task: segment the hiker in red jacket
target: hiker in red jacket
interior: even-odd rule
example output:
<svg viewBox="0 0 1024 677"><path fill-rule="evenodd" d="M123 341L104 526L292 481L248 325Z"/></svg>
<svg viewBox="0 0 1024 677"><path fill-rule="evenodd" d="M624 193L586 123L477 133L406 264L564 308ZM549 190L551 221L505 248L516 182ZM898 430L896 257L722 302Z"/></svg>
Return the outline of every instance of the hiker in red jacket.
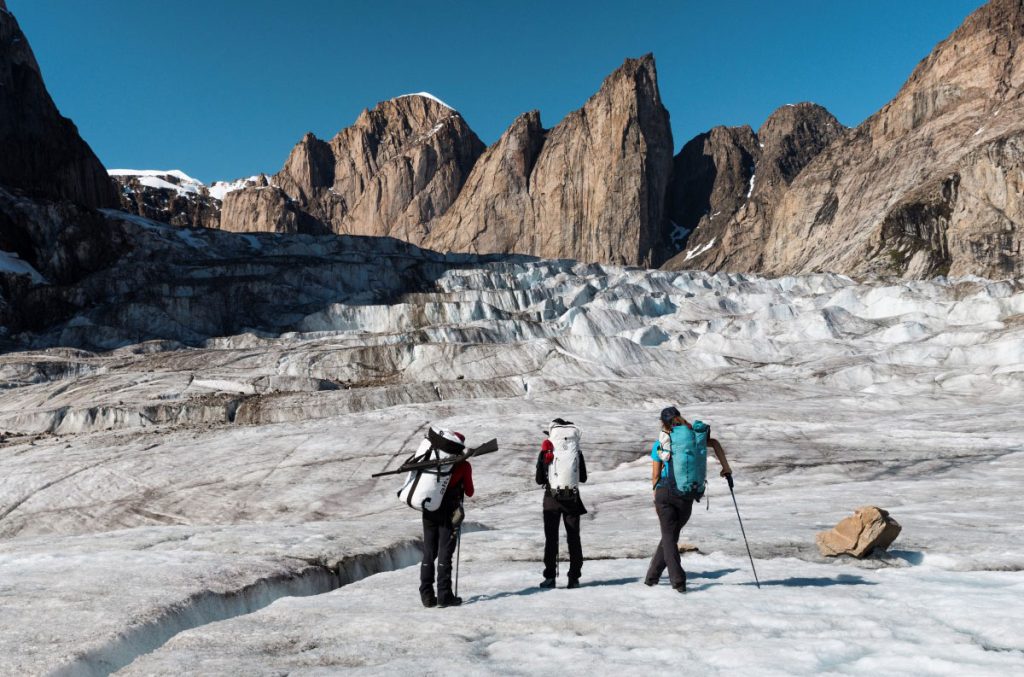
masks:
<svg viewBox="0 0 1024 677"><path fill-rule="evenodd" d="M554 588L556 584L559 536L559 522L564 523L569 554L568 588L578 588L583 564L583 555L580 534L580 519L587 511L580 497L578 484L587 482L587 471L582 452L579 448L580 429L569 421L556 417L545 432L548 436L542 443L536 466L536 483L545 487L543 502L543 518L545 538L543 580L540 584L540 588ZM567 475L559 478L550 470L560 462L565 465L561 469ZM556 447L552 435L561 444L560 459L556 462ZM552 477L556 486L552 486Z"/></svg>
<svg viewBox="0 0 1024 677"><path fill-rule="evenodd" d="M420 591L422 604L427 607L445 607L461 605L462 599L454 595L452 588L452 559L456 548L459 531L464 515L462 505L463 496L473 497L474 493L471 464L467 461L460 461L454 465L448 485L438 510L422 511L423 532L423 557L420 574ZM435 558L437 562L437 596L434 592ZM466 437L456 431L456 435L463 443Z"/></svg>

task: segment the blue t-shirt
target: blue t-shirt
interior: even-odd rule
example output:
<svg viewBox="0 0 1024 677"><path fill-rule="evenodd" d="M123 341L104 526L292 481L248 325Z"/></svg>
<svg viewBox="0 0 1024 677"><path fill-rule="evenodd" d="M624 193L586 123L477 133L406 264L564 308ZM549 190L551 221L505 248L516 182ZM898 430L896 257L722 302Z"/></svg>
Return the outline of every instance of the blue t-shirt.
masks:
<svg viewBox="0 0 1024 677"><path fill-rule="evenodd" d="M662 462L659 456L659 452L661 448L660 440L653 443L651 454L651 459L654 461L661 462L662 464L661 474L659 480L655 486L658 487L669 486L668 482L669 474L669 464L666 462Z"/></svg>

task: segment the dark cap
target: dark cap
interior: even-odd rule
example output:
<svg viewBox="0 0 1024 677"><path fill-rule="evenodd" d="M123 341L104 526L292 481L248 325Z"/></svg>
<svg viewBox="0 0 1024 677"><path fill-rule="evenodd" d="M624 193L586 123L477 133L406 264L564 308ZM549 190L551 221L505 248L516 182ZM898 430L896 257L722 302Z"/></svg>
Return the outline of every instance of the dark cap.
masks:
<svg viewBox="0 0 1024 677"><path fill-rule="evenodd" d="M670 406L665 408L661 411L660 418L663 424L668 425L672 423L674 419L681 416L681 414L677 408L673 406Z"/></svg>

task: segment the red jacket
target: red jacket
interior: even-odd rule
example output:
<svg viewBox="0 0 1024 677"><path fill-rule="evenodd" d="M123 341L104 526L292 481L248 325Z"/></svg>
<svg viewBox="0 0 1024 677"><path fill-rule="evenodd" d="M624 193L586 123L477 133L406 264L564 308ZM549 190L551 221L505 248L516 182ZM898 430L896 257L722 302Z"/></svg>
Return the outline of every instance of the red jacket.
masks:
<svg viewBox="0 0 1024 677"><path fill-rule="evenodd" d="M468 461L461 461L456 463L453 469L451 478L446 493L452 491L461 483L466 496L471 497L474 495L474 487L472 477L472 467Z"/></svg>

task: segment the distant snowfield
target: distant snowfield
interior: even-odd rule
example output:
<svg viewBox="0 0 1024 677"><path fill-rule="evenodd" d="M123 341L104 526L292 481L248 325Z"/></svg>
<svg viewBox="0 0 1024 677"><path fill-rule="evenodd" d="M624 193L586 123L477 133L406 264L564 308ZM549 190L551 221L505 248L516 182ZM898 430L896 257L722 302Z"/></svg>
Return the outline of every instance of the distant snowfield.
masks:
<svg viewBox="0 0 1024 677"><path fill-rule="evenodd" d="M449 272L431 294L414 294L390 306L339 304L309 312L290 336L228 336L188 350L152 343L101 354L56 350L0 356L0 429L9 433L0 445L0 670L3 674L327 674L342 670L368 674L657 674L683 666L695 674L1012 674L1024 671L1024 529L1020 521L1024 480L1024 289L1019 282L962 281L860 284L835 275L780 279L651 271L545 262ZM460 609L423 609L418 602L414 544L419 518L393 496L402 479L368 475L399 464L432 421L462 431L472 444L497 436L503 450L473 463L478 495L467 501L469 528L461 546ZM660 408L670 403L709 423L733 460L738 498L762 588L756 589L726 484L712 472L709 503L698 504L681 539L700 549L683 557L692 590L685 596L640 582L658 537L646 458ZM532 475L543 424L556 415L579 422L591 481L583 487L584 588L564 590L540 591L541 497ZM820 557L813 536L866 503L884 507L904 528L889 554L860 562Z"/></svg>
<svg viewBox="0 0 1024 677"><path fill-rule="evenodd" d="M201 181L190 176L180 170L146 170L124 169L108 169L108 174L112 176L129 177L137 177L140 184L148 187L173 191L181 196L190 195L199 195L205 188L211 197L223 201L226 194L237 190L260 184L261 174L233 181L217 181L208 186ZM167 179L174 179L173 183Z"/></svg>

